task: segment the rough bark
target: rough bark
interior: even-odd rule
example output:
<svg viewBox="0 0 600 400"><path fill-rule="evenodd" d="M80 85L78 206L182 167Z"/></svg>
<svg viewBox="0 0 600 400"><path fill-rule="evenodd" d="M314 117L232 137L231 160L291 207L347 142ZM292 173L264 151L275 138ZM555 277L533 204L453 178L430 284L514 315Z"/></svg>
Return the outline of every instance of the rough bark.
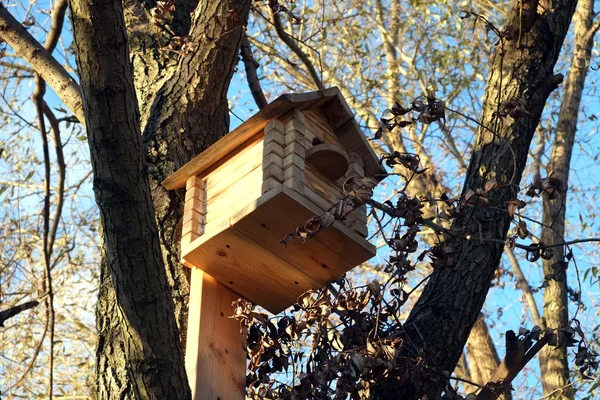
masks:
<svg viewBox="0 0 600 400"><path fill-rule="evenodd" d="M556 178L567 184L569 179L570 162L576 133L579 108L594 42L594 32L592 28L594 13L594 0L580 0L574 17L575 29L574 50L570 67L564 85L561 107L550 161L547 173L554 173ZM568 308L568 291L566 270L562 268L555 269L552 265L559 265L564 260L565 252L564 247L555 247L553 257L549 260L543 260L544 275L558 274L558 280L550 280L549 285L544 291L544 316L547 326L554 329L568 326L569 321ZM547 347L540 353L540 366L544 393L551 399L572 399L574 395L573 391L566 388L569 382L569 370L566 347L557 348ZM555 200L543 199L542 239L543 243L557 243L564 242L567 193L560 193Z"/></svg>
<svg viewBox="0 0 600 400"><path fill-rule="evenodd" d="M514 199L515 185L519 184L532 138L548 96L559 82L553 70L575 9L576 1L540 2L540 15L535 10L522 13L519 2L515 1L508 15L507 29L512 35L512 40L502 40L496 49L486 91L481 124L489 129L481 127L478 131L463 190L482 188L488 179L496 179L501 186L490 192L488 196L493 209L467 205L468 217L465 232L473 236L472 240L464 239L459 242L459 259L454 267L435 271L405 324L405 331L418 346L424 348L427 359L441 371L452 371L457 363L472 326L477 319L502 254L503 245L475 239L481 235L486 239L505 239L511 221L506 211L506 201ZM417 398L420 390L433 399L439 394L441 387L418 387L418 382L401 383L390 379L374 388L372 397L378 399ZM510 117L500 118L495 114L500 102L520 97L527 104L528 116L514 120ZM526 27L521 31L513 27Z"/></svg>
<svg viewBox="0 0 600 400"><path fill-rule="evenodd" d="M195 52L184 57L161 49L157 39L165 40L150 19L150 11L156 2L125 1L125 13L131 45L130 54L134 71L134 82L140 108L140 124L145 130L145 140L150 182L162 253L175 310L175 314L183 349L185 338L189 290L188 269L180 263L180 234L184 200L183 192L166 192L160 182L229 131L229 115L226 95L236 61L241 29L239 24L227 20L232 18L228 10L235 10L241 22L246 21L251 0L235 1L204 0L199 3L192 1L177 1L176 17L168 27L180 37L189 34L198 46ZM132 398L131 386L128 375L119 368L119 357L122 350L119 326L110 316L116 304L115 295L108 277L101 278L101 291L98 306L98 338L108 345L97 350L99 368L98 385L111 388L98 398ZM217 15L224 25L216 24ZM197 11L189 16L197 5ZM210 40L205 35L217 40Z"/></svg>
<svg viewBox="0 0 600 400"><path fill-rule="evenodd" d="M159 242L139 127L139 113L134 88L121 1L72 0L70 4L72 22L92 164L94 175L94 191L102 222L105 256L118 304L111 316L120 326L125 360L106 358L106 362L115 363L122 362L127 372L133 397L147 399L187 399L191 397L184 366L182 352Z"/></svg>
<svg viewBox="0 0 600 400"><path fill-rule="evenodd" d="M196 44L196 48L190 53L181 58L176 65L168 70L166 79L156 87L143 135L149 166L149 173L155 210L163 252L181 331L185 332L185 322L187 318L187 303L189 291L188 271L180 262L180 234L184 197L182 192L168 192L159 184L166 178L229 131L229 113L227 93L238 55L239 42L250 7L251 0L204 0L199 2L192 17L189 35Z"/></svg>

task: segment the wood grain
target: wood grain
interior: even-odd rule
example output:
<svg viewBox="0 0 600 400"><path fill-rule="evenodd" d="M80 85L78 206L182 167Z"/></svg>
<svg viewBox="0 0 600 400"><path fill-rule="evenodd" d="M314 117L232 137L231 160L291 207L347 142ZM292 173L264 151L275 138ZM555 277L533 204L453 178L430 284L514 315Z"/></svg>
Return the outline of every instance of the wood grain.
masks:
<svg viewBox="0 0 600 400"><path fill-rule="evenodd" d="M340 141L328 121L326 117L320 109L314 109L312 110L306 110L302 112L305 117L305 129L321 141L321 143L328 143L342 147Z"/></svg>
<svg viewBox="0 0 600 400"><path fill-rule="evenodd" d="M295 240L285 248L279 242L283 237L314 215L320 214L322 210L290 189L284 187L269 192L212 230L210 222L204 235L182 249L183 258L186 263L199 267L250 300L275 313L283 310L296 302L297 297L309 288L319 288L375 255L375 247L338 221L305 243Z"/></svg>
<svg viewBox="0 0 600 400"><path fill-rule="evenodd" d="M273 313L278 313L296 302L298 296L307 290L319 288L321 284L273 254L231 227L216 235L201 246L184 256L185 260L213 276L225 285L251 301L262 306Z"/></svg>
<svg viewBox="0 0 600 400"><path fill-rule="evenodd" d="M234 313L231 304L241 296L199 269L193 268L191 277L185 364L193 400L217 399L243 400L245 396L246 353L244 349L245 334L241 332L239 323L229 317Z"/></svg>

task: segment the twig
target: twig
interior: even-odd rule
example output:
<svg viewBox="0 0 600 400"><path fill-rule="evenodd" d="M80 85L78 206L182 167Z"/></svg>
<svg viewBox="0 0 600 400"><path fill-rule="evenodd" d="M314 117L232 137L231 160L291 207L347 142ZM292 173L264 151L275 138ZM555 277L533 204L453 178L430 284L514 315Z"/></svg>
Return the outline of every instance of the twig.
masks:
<svg viewBox="0 0 600 400"><path fill-rule="evenodd" d="M241 39L240 54L244 63L247 81L252 95L259 109L264 108L268 103L260 84L257 73L257 69L259 65L253 57L252 49L246 32L242 31Z"/></svg>
<svg viewBox="0 0 600 400"><path fill-rule="evenodd" d="M459 381L465 383L475 386L482 389L486 387L480 384L479 384L467 379L456 377L452 377L452 376L447 379Z"/></svg>
<svg viewBox="0 0 600 400"><path fill-rule="evenodd" d="M20 313L33 308L40 304L38 301L28 301L30 302L23 303L19 305L12 307L6 310L0 311L0 327L4 327L4 322L10 318L14 317Z"/></svg>

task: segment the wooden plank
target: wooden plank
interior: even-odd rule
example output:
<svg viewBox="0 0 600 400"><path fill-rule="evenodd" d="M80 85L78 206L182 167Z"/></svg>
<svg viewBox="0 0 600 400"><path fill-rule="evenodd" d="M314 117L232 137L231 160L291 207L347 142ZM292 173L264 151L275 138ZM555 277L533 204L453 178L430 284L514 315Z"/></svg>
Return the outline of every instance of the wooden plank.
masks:
<svg viewBox="0 0 600 400"><path fill-rule="evenodd" d="M320 195L311 190L307 185L304 189L303 195L310 201L324 211L329 210L334 204L338 204L333 202L326 199Z"/></svg>
<svg viewBox="0 0 600 400"><path fill-rule="evenodd" d="M184 256L185 261L201 269L249 300L264 307L271 312L276 313L280 312L297 301L297 297L307 290L322 287L320 283L273 254L235 229L231 228L218 234Z"/></svg>
<svg viewBox="0 0 600 400"><path fill-rule="evenodd" d="M305 160L300 155L293 153L286 156L283 160L282 165L284 170L293 165L294 165L301 169L301 170L304 169L305 164Z"/></svg>
<svg viewBox="0 0 600 400"><path fill-rule="evenodd" d="M344 197L342 190L338 186L337 182L333 182L325 176L316 168L309 163L306 163L304 185L331 203L335 204Z"/></svg>
<svg viewBox="0 0 600 400"><path fill-rule="evenodd" d="M349 121L354 119L354 114L344 98L341 94L338 96L334 96L327 106L322 109L326 116L326 120L333 129L334 130Z"/></svg>
<svg viewBox="0 0 600 400"><path fill-rule="evenodd" d="M193 210L188 213L185 213L183 219L182 223L184 224L192 220L200 221L205 222L206 218L205 217L206 213L202 213L195 210Z"/></svg>
<svg viewBox="0 0 600 400"><path fill-rule="evenodd" d="M229 217L241 208L240 204L245 204L248 200L257 199L261 196L262 192L263 172L260 164L240 179L226 189L215 196L209 196L206 204L207 214L206 218L207 223L223 216Z"/></svg>
<svg viewBox="0 0 600 400"><path fill-rule="evenodd" d="M221 220L214 220L209 224L205 225L205 230L203 234L192 243L182 245L181 253L183 258L197 247L200 246L222 231L228 228L244 218L259 207L272 199L282 192L282 187L280 184L279 186L262 195L259 199L247 199L244 203L245 205L236 212L232 214L229 218L225 218Z"/></svg>
<svg viewBox="0 0 600 400"><path fill-rule="evenodd" d="M240 330L240 323L228 317L234 313L231 304L241 296L225 286L209 275L198 269L193 269L191 275L185 364L189 382L192 392L192 399L197 400L214 399L243 400L245 396L246 352L244 348L245 336Z"/></svg>
<svg viewBox="0 0 600 400"><path fill-rule="evenodd" d="M206 196L210 199L215 197L235 183L243 178L249 173L262 164L263 156L263 151L262 140L258 140L249 145L234 156L230 158L225 162L221 163L210 172L207 171L205 176L206 184Z"/></svg>
<svg viewBox="0 0 600 400"><path fill-rule="evenodd" d="M206 188L205 182L199 177L195 175L189 177L186 182L186 191L189 190L196 188L203 190Z"/></svg>
<svg viewBox="0 0 600 400"><path fill-rule="evenodd" d="M198 220L193 220L193 219L183 224L182 231L182 235L187 235L185 234L191 233L197 236L201 236L203 233L205 224L204 221Z"/></svg>
<svg viewBox="0 0 600 400"><path fill-rule="evenodd" d="M340 142L328 121L321 110L317 109L318 110L307 110L303 111L305 118L305 129L316 137L322 142L336 145L342 147Z"/></svg>
<svg viewBox="0 0 600 400"><path fill-rule="evenodd" d="M302 225L315 214L314 209L308 209L297 201L300 196L296 194L296 200L285 193L280 193L234 225L233 228L247 237L251 237L259 245L278 257L302 271L323 285L335 279L344 273L372 257L375 253L374 247L363 239L350 232L344 225L338 224L320 232L314 237L304 243L299 239L294 239L284 247L278 242L287 234L294 232L297 227Z"/></svg>
<svg viewBox="0 0 600 400"><path fill-rule="evenodd" d="M385 168L379 163L379 159L367 141L362 131L355 120L351 120L334 131L346 151L350 153L354 152L361 156L364 163L365 176L374 177L380 180L384 178L381 174L385 174Z"/></svg>
<svg viewBox="0 0 600 400"><path fill-rule="evenodd" d="M285 152L283 146L275 142L270 142L265 145L263 151L263 157L268 154L274 154L282 158L285 156Z"/></svg>
<svg viewBox="0 0 600 400"><path fill-rule="evenodd" d="M184 214L192 211L195 210L199 212L202 210L204 201L198 198L194 197L193 197L184 202Z"/></svg>
<svg viewBox="0 0 600 400"><path fill-rule="evenodd" d="M284 175L282 167L274 164L270 164L267 168L263 168L263 182L264 182L270 178L272 178L278 182L282 182L284 178Z"/></svg>
<svg viewBox="0 0 600 400"><path fill-rule="evenodd" d="M186 188L186 192L185 199L186 201L192 198L196 198L201 200L205 200L206 198L206 193L205 189L200 186L193 186L187 189Z"/></svg>
<svg viewBox="0 0 600 400"><path fill-rule="evenodd" d="M262 159L262 165L263 169L267 168L271 165L275 165L281 168L283 167L283 159L278 155L274 153L268 153L270 154L265 154Z"/></svg>
<svg viewBox="0 0 600 400"><path fill-rule="evenodd" d="M367 252L371 253L371 257L376 254L376 247L366 240L347 228L341 221L334 221L332 227L337 230L360 246ZM288 189L284 185L283 192L294 199L294 200L308 209L315 215L321 215L321 209L301 195ZM334 229L326 229L320 233L317 237L321 236L325 237L324 240L329 242L333 249L343 249L345 243L339 243L337 238L326 238L330 234L328 233ZM342 242L347 241L341 236Z"/></svg>

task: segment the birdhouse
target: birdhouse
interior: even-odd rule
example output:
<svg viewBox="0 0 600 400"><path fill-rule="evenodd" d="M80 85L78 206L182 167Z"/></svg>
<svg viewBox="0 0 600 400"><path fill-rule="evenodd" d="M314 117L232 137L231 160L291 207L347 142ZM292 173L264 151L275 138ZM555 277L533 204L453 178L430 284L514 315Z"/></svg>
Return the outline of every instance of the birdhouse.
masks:
<svg viewBox="0 0 600 400"><path fill-rule="evenodd" d="M351 213L346 220L338 221L305 242L293 240L284 247L279 241L312 217L330 209L343 197L343 183L350 177L375 176L383 172L377 158L353 118L353 114L337 88L310 93L283 95L192 160L162 183L168 189L187 188L182 233L182 258L187 266L200 269L242 296L274 313L278 313L296 302L299 295L310 289L320 288L375 255L375 247L365 239L368 235L366 210L364 206Z"/></svg>

